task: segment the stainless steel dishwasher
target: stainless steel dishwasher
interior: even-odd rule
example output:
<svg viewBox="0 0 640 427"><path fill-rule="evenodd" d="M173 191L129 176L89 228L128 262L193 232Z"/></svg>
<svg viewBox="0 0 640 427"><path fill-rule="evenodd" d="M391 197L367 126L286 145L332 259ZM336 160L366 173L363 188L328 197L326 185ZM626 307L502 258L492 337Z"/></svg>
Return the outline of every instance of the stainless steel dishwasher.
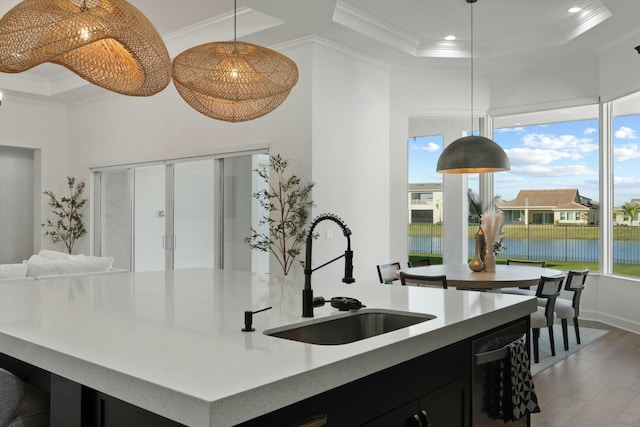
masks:
<svg viewBox="0 0 640 427"><path fill-rule="evenodd" d="M502 418L493 418L487 401L493 398L490 388L495 385L496 365L502 359L509 357L509 350L504 346L526 335L526 347L529 348L528 322L524 320L487 334L473 341L472 347L473 351L472 384L472 427L522 426L530 426L530 416L528 415L516 421L505 422Z"/></svg>

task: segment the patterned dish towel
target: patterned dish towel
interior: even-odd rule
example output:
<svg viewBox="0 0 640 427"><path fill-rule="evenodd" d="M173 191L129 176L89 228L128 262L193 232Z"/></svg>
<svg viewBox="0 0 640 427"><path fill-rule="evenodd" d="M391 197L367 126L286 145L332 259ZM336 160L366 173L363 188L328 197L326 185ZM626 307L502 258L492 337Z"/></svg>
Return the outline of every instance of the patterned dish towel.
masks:
<svg viewBox="0 0 640 427"><path fill-rule="evenodd" d="M504 387L505 395L503 413L504 422L517 420L531 413L536 413L540 411L530 370L529 360L525 343L525 337L520 338L506 345L509 349L510 357L505 359L505 378Z"/></svg>
<svg viewBox="0 0 640 427"><path fill-rule="evenodd" d="M491 363L486 366L484 388L484 410L493 419L502 419L505 423L518 420L531 413L536 413L540 411L530 370L529 360L526 347L525 337L524 336L505 345L509 350L509 356L505 358Z"/></svg>

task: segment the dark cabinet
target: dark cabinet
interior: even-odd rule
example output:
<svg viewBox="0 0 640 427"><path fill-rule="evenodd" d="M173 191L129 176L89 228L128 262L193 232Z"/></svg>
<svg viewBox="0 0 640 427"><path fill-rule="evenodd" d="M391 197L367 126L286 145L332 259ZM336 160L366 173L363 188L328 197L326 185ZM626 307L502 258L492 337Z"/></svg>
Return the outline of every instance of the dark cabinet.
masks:
<svg viewBox="0 0 640 427"><path fill-rule="evenodd" d="M479 374L474 367L474 352L478 352L477 343L501 337L528 335L528 316L475 336L376 373L242 424L243 427L274 426L314 426L417 427L467 427L472 425L472 419L482 396L482 390L476 391L473 397L474 383L472 373ZM529 425L529 416L517 424ZM473 426L485 424L475 421Z"/></svg>
<svg viewBox="0 0 640 427"><path fill-rule="evenodd" d="M385 427L396 426L428 426L423 420L430 419L430 427L464 427L470 425L470 376L471 354L470 345L467 341L454 344L376 373L242 424L245 427L270 425L279 426L304 426L308 425Z"/></svg>
<svg viewBox="0 0 640 427"><path fill-rule="evenodd" d="M469 425L468 418L469 399L468 390L468 378L462 377L450 383L392 411L364 424L367 427L434 427L443 426L460 427Z"/></svg>

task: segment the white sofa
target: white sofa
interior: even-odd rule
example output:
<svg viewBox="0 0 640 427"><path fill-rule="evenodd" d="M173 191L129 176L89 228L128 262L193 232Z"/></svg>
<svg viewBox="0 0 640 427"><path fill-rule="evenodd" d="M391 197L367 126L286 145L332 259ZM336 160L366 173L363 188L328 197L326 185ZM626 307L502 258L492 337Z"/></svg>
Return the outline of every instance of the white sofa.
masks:
<svg viewBox="0 0 640 427"><path fill-rule="evenodd" d="M34 255L21 263L11 264L0 264L0 282L7 281L24 281L48 278L52 277L101 274L121 272L126 272L126 270L113 268L113 257L100 257L81 255L72 255L61 252L49 250L41 250L38 254Z"/></svg>

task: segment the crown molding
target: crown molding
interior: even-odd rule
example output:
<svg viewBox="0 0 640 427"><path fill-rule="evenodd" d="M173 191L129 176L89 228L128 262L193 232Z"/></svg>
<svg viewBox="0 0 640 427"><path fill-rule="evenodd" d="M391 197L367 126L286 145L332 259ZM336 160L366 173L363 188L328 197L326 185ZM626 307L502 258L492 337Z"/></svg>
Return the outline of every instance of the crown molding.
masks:
<svg viewBox="0 0 640 427"><path fill-rule="evenodd" d="M234 13L231 12L213 17L165 35L163 38L171 57L175 57L181 52L192 47L202 44L219 41L228 41L233 40L234 32ZM236 10L236 28L237 30L236 39L275 27L283 24L284 22L278 19L246 7L242 7Z"/></svg>
<svg viewBox="0 0 640 427"><path fill-rule="evenodd" d="M339 0L337 0L333 16L333 21L355 31L417 57L418 48L420 44L420 40L408 33L396 27L390 25L352 6L346 4Z"/></svg>
<svg viewBox="0 0 640 427"><path fill-rule="evenodd" d="M562 23L558 28L561 34L557 43L565 43L577 37L611 17L613 14L600 0L596 0L584 8L581 12L577 13Z"/></svg>

